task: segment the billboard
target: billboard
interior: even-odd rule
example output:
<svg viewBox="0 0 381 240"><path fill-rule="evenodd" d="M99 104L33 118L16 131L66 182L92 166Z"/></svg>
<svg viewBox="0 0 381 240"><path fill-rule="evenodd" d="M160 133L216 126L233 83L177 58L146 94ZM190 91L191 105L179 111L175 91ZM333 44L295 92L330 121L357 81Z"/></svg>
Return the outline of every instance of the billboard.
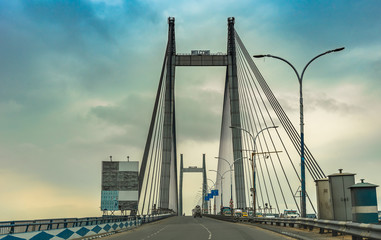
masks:
<svg viewBox="0 0 381 240"><path fill-rule="evenodd" d="M138 206L138 167L139 163L136 161L102 161L102 179L101 202L101 211L136 210Z"/></svg>

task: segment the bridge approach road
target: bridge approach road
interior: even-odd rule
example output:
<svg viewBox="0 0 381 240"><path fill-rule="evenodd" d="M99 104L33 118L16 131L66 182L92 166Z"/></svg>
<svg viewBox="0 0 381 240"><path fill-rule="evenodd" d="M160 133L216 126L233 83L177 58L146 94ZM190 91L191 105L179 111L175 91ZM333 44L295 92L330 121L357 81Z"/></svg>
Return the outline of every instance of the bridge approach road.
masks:
<svg viewBox="0 0 381 240"><path fill-rule="evenodd" d="M292 238L253 226L244 224L227 222L204 217L202 218L194 218L190 216L175 216L177 217L172 217L156 222L143 225L135 229L120 233L102 239L105 240L212 240L249 240L253 239L258 240L267 239L271 240L286 239L292 239Z"/></svg>

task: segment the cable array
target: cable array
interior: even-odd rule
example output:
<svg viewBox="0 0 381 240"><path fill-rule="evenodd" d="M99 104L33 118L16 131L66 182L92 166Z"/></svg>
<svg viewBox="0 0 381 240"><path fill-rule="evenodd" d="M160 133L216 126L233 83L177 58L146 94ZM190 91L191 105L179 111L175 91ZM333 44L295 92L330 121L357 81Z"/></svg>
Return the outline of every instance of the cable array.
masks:
<svg viewBox="0 0 381 240"><path fill-rule="evenodd" d="M139 204L138 210L140 214L149 214L159 208L160 175L161 171L162 161L163 127L164 115L165 93L166 86L165 82L167 69L167 46L165 57L163 63L160 79L153 112L145 150L143 157L141 170L140 171L140 179L141 177Z"/></svg>
<svg viewBox="0 0 381 240"><path fill-rule="evenodd" d="M300 137L278 101L254 63L238 34L235 31L236 45L237 72L239 87L241 123L241 127L254 135L267 127L267 129L256 136L255 146L254 147L253 136L243 133L242 140L243 156L247 159L245 166L245 181L249 192L253 187L253 164L254 164L256 175L256 200L257 209L265 210L268 212L275 210L275 212L281 213L283 208L295 208L300 211L297 192L300 181L300 177L295 163L301 160L294 155L300 156ZM324 173L310 152L306 146L306 166L313 180L321 179L326 177ZM247 198L248 206L252 206L252 200L249 195ZM312 210L316 212L311 200L307 194ZM268 128L276 125L280 124L282 128ZM256 149L254 160L252 154L253 149Z"/></svg>

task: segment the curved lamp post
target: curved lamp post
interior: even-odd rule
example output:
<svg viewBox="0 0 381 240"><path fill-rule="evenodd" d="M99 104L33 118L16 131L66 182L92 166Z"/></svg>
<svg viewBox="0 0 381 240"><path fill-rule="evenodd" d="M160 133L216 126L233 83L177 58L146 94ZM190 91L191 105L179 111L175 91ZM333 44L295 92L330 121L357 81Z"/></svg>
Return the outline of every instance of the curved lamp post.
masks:
<svg viewBox="0 0 381 240"><path fill-rule="evenodd" d="M255 203L256 196L255 171L255 160L256 144L256 140L260 133L268 129L273 128L278 128L278 126L270 126L262 129L257 133L255 137L247 130L243 128L234 126L230 126L230 128L233 128L241 130L249 134L253 142L253 153L252 157L253 162L252 166L253 178L253 215L256 216L256 201Z"/></svg>
<svg viewBox="0 0 381 240"><path fill-rule="evenodd" d="M237 159L235 159L230 165L229 161L224 158L220 157L216 157L214 158L223 160L229 165L230 169L230 184L231 182L230 186L231 194L230 198L230 202L232 202L232 173L233 169L232 168L235 162L244 158L246 157L241 157Z"/></svg>
<svg viewBox="0 0 381 240"><path fill-rule="evenodd" d="M210 181L213 183L212 188L215 186L215 183L212 179L208 178L206 179Z"/></svg>
<svg viewBox="0 0 381 240"><path fill-rule="evenodd" d="M213 206L214 210L214 214L216 214L216 202L214 197L213 200L213 204L214 202ZM211 191L212 188L216 188L214 187L216 186L214 181L208 178L207 180L211 181L213 183L212 187L209 187Z"/></svg>
<svg viewBox="0 0 381 240"><path fill-rule="evenodd" d="M300 126L301 148L301 217L306 217L306 200L305 177L305 169L304 146L304 123L303 106L302 83L303 77L306 70L309 65L316 59L324 55L334 52L338 52L344 50L344 46L336 49L330 50L320 54L310 60L306 65L303 70L301 75L299 75L299 74L295 67L288 61L280 57L274 56L269 54L265 55L255 55L252 57L257 58L270 57L275 58L287 63L294 71L297 76L299 82L300 90L299 88L300 96Z"/></svg>
<svg viewBox="0 0 381 240"><path fill-rule="evenodd" d="M226 173L232 171L230 170L226 171L222 174L215 170L208 170L211 171L215 172L220 176L221 188L221 208L223 205L223 192L222 183L223 177Z"/></svg>

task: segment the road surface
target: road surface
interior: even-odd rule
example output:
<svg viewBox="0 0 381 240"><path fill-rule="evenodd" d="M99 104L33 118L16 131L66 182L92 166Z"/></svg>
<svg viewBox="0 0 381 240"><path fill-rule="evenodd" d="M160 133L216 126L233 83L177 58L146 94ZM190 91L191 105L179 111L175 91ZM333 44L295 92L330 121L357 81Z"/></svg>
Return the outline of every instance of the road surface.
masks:
<svg viewBox="0 0 381 240"><path fill-rule="evenodd" d="M103 238L105 240L187 240L249 240L253 239L258 240L267 239L271 240L286 239L292 239L292 238L253 226L244 224L227 222L204 217L202 218L194 218L190 216L175 216L177 217L172 217L159 221L143 225L135 229L120 233L119 233Z"/></svg>

